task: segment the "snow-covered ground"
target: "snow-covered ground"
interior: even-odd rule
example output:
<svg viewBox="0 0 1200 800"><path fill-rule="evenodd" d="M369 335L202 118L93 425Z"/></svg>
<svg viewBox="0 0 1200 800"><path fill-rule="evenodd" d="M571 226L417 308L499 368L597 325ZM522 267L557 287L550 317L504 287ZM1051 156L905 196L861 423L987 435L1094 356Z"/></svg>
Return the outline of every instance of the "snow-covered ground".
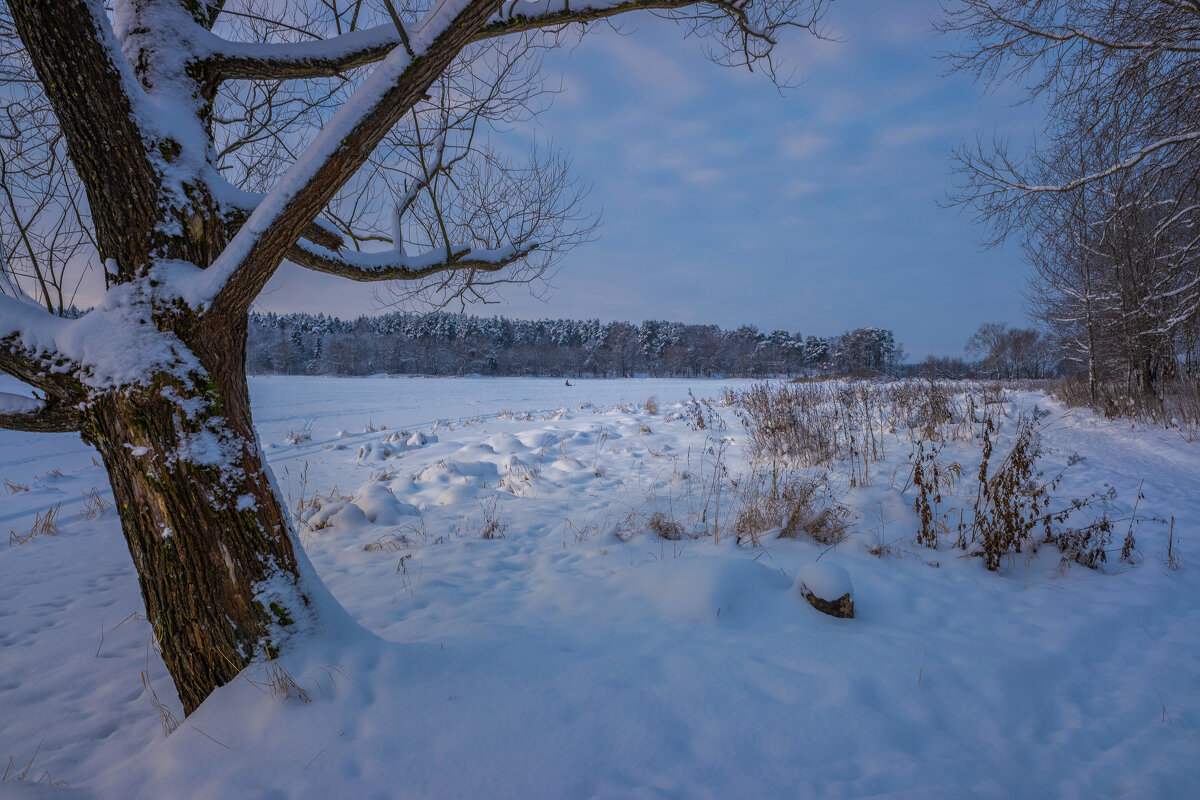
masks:
<svg viewBox="0 0 1200 800"><path fill-rule="evenodd" d="M1179 569L1166 565L1168 526L1147 521L1136 528L1139 556L1131 567L1112 555L1102 572L1060 563L1054 548L1008 559L997 574L955 549L916 546L912 491L902 495L909 446L893 440L870 485L853 489L835 467L829 478L853 511L848 537L831 550L810 540L764 539L762 548L740 547L729 534L667 541L646 530L647 513L661 509L693 530L705 503L704 526L722 525L711 487L717 452L732 476L748 468L739 426L729 411L725 432L692 429L679 401L720 394L724 382L479 379L342 379L267 377L250 382L260 438L290 507L304 506L299 533L316 570L340 605L325 603L327 629L295 644L278 664L296 683L291 699L270 688L268 667L254 666L185 719L152 644L133 569L112 508L89 520L85 491L108 495L105 474L76 436L0 433L0 503L0 533L28 534L36 516L58 507L59 532L0 549L0 767L12 760L0 797L455 797L1198 797L1200 782L1200 443L1067 410L1041 396L1018 395L1014 406L1046 408L1043 467L1051 473L1071 462L1059 494L1082 495L1113 486L1118 510L1128 514L1143 484L1139 516L1173 518ZM808 606L793 585L802 571L810 583L853 584L856 619L833 619ZM657 415L642 406L651 394L659 400ZM164 714L179 725L164 737Z"/></svg>

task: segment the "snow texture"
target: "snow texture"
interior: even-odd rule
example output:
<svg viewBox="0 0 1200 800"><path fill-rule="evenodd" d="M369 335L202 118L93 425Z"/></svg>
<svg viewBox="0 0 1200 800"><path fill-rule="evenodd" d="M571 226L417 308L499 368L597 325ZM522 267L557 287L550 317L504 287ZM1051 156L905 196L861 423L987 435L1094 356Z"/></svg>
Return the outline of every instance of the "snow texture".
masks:
<svg viewBox="0 0 1200 800"><path fill-rule="evenodd" d="M679 400L720 396L722 382L465 379L250 379L259 439L290 509L300 508L301 569L322 579L305 589L320 613L290 640L279 661L310 701L273 695L262 663L218 690L186 721L151 639L134 571L112 507L88 519L82 493L107 482L90 449L73 437L0 431L0 476L21 487L0 502L0 525L24 535L38 514L61 505L59 534L0 549L0 748L30 779L0 784L4 797L158 798L163 797L935 797L1180 798L1200 795L1200 574L1192 563L1200 522L1200 444L1071 411L1041 396L1017 394L1016 408L1047 408L1044 468L1055 471L1078 453L1062 491L1080 495L1110 484L1127 513L1145 480L1139 514L1173 519L1178 570L1166 566L1168 525L1141 525L1138 563L1060 569L1054 548L1010 559L997 574L955 551L915 548L913 494L885 477L906 462L897 446L874 484L849 490L847 474L829 473L855 514L846 539L832 549L809 540L768 540L757 550L707 536L667 543L630 521L630 512L673 511L681 521L711 475L710 432L690 429ZM858 617L850 626L813 612L795 590L796 581L834 582L834 564L853 575ZM292 598L296 588L281 577L260 586L262 598ZM168 737L141 672L167 710L182 721ZM735 422L727 465L735 473L746 467ZM393 454L360 461L363 446L385 444ZM650 394L661 402L656 417L637 409ZM955 454L969 474L978 464L966 449ZM499 537L482 538L490 518L500 521ZM5 378L0 391L27 391Z"/></svg>

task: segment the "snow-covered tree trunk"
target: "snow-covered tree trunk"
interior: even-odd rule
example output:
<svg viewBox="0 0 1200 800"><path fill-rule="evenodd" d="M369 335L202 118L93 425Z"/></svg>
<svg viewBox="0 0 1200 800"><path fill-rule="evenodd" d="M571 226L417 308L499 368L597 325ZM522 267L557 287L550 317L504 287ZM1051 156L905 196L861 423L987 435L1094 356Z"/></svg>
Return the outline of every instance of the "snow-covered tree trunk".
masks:
<svg viewBox="0 0 1200 800"><path fill-rule="evenodd" d="M14 21L57 114L69 150L88 195L101 255L117 266L111 278L126 289L108 310L112 328L73 331L65 321L32 319L4 337L0 365L45 392L41 412L1 420L7 427L76 430L97 448L105 464L150 621L186 712L191 712L217 686L229 681L256 655L276 648L282 627L299 617L301 601L289 523L263 468L253 432L244 373L245 314L202 318L184 303L165 306L148 298L155 283L146 277L157 258L168 257L207 267L224 246L227 223L201 182L167 185L170 162L184 153L183 145L160 132L147 131L130 86L133 70L121 69L102 6L86 2L13 0ZM148 329L125 340L122 325ZM6 322L20 322L21 310L13 303ZM168 359L151 357L159 345L171 353ZM104 310L90 323L102 328Z"/></svg>
<svg viewBox="0 0 1200 800"><path fill-rule="evenodd" d="M43 312L2 297L5 322L25 322L22 331L0 336L0 367L32 383L45 397L11 413L0 413L0 426L31 431L76 431L97 449L106 467L122 526L137 572L147 614L186 712L194 710L213 689L229 681L256 656L273 657L292 625L311 619L299 574L290 523L265 470L253 430L244 368L245 318L196 326L187 339L156 328L181 319L167 315L151 321L137 303L97 310L79 320L36 319ZM86 363L67 358L73 344L91 357Z"/></svg>
<svg viewBox="0 0 1200 800"><path fill-rule="evenodd" d="M146 611L186 713L193 711L213 689L233 679L257 655L274 656L292 624L307 617L307 602L299 581L289 522L266 473L253 431L241 354L243 330L229 330L226 341L212 340L226 355L200 359L208 374L182 379L170 374L156 375L148 385L95 396L85 418L83 436L98 449L107 469L126 541L137 569Z"/></svg>

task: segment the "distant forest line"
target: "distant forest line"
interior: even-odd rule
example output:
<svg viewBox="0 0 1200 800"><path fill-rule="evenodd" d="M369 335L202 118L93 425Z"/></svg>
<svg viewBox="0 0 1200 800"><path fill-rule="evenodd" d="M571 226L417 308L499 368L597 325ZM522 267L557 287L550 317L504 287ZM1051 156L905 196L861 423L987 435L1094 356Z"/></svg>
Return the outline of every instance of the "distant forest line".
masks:
<svg viewBox="0 0 1200 800"><path fill-rule="evenodd" d="M836 336L820 337L779 330L764 332L750 325L728 330L717 326L648 320L638 324L592 320L529 320L437 312L428 314L396 313L345 320L320 314L251 314L249 327L248 370L255 374L329 375L414 374L447 376L475 374L505 376L569 377L754 377L862 373L900 374L904 353L890 329L860 328Z"/></svg>

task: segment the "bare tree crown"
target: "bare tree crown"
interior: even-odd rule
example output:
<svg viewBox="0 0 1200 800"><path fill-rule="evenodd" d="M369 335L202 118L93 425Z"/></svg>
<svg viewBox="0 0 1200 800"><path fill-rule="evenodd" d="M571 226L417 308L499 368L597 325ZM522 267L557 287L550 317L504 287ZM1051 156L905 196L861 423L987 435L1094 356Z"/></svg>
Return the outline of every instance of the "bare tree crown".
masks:
<svg viewBox="0 0 1200 800"><path fill-rule="evenodd" d="M179 293L181 301L243 309L281 259L355 280L403 281L444 300L485 298L498 284L531 282L544 274L567 250L591 237L596 220L584 207L586 189L563 156L542 146L522 155L497 142L497 133L538 113L551 99L540 68L544 51L580 34L589 24L639 9L661 14L705 37L707 52L717 62L776 70L771 54L779 32L793 26L820 32L821 0L698 3L673 0L506 2L395 2L391 0L310 0L283 4L265 0L189 3L178 0L117 0L109 13L95 0L75 0L62 9L95 29L93 55L113 94L111 113L128 118L114 128L91 122L143 150L126 158L157 177L157 187L116 186L112 174L80 175L75 162L101 142L72 143L71 130L83 121L66 120L32 59L9 7L0 12L0 67L5 87L0 125L2 293L31 295L56 314L68 309L87 266L112 284L140 278L159 261L184 261L214 271L208 277L174 282L196 284ZM160 235L146 247L118 246L96 230L121 226L96 207L127 202L160 206ZM318 152L332 140L331 127L354 139L336 152ZM193 230L213 215L223 221L217 230ZM439 49L437 42L465 25L470 29ZM438 51L439 69L416 69Z"/></svg>
<svg viewBox="0 0 1200 800"><path fill-rule="evenodd" d="M1012 153L1004 141L963 147L958 153L956 202L973 207L989 230L989 244L1016 237L1036 272L1029 293L1035 315L1055 334L1068 358L1086 364L1093 391L1100 373L1124 371L1131 386L1138 382L1149 392L1159 379L1194 370L1200 336L1200 93L1200 1L1182 0L960 0L948 4L940 28L958 40L959 50L945 57L952 69L967 71L988 86L1022 81L1029 97L1041 100L1047 112L1039 142L1024 155Z"/></svg>

